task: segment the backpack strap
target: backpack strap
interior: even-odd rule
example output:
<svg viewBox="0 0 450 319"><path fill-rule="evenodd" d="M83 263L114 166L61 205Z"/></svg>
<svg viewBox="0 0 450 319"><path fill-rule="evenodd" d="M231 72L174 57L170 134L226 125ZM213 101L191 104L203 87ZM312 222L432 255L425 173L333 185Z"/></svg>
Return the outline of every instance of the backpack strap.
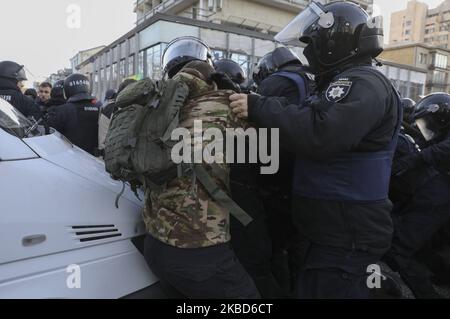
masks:
<svg viewBox="0 0 450 319"><path fill-rule="evenodd" d="M211 197L218 203L223 207L227 209L231 215L235 217L242 225L247 226L253 221L253 218L249 215L232 200L217 184L202 165L195 165L194 169L196 177L205 188Z"/></svg>

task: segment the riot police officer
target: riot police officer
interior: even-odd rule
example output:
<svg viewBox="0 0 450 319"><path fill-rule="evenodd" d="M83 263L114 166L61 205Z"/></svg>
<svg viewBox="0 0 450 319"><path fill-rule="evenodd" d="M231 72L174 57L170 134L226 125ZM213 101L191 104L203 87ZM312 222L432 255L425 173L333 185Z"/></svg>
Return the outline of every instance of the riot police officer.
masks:
<svg viewBox="0 0 450 319"><path fill-rule="evenodd" d="M164 76L170 78L174 76L188 63L195 60L206 62L212 66L212 56L206 44L199 39L191 36L187 36L178 38L170 42L163 54L162 62L164 67Z"/></svg>
<svg viewBox="0 0 450 319"><path fill-rule="evenodd" d="M36 120L40 119L42 115L37 104L28 97L23 94L21 88L24 86L22 82L27 80L24 68L24 66L11 61L2 61L0 64L0 98L2 98L8 102L21 112L25 117L32 117Z"/></svg>
<svg viewBox="0 0 450 319"><path fill-rule="evenodd" d="M220 78L222 75L222 79L225 75L232 83L228 80L229 87L224 86L220 84L223 80L222 81L218 80L220 88L223 89L231 89L239 93L243 88L242 86L247 79L246 73L239 64L231 59L226 59L224 58L219 60L214 61L214 68L218 74L213 75L213 78L216 77Z"/></svg>
<svg viewBox="0 0 450 319"><path fill-rule="evenodd" d="M388 192L392 161L402 118L400 98L388 79L372 66L372 62L383 50L382 19L372 18L360 7L350 2L334 2L324 6L313 2L280 33L276 36L277 40L284 43L299 40L307 45L304 52L319 85L315 96L302 106L286 103L286 99L262 97L254 95L235 95L231 97L234 112L259 126L280 129L280 143L296 153L293 195L293 217L295 227L310 243L305 263L298 274L296 298L369 298L369 289L367 283L369 270L377 268L376 264L390 248L393 231L391 215L392 204L388 198Z"/></svg>
<svg viewBox="0 0 450 319"><path fill-rule="evenodd" d="M431 165L444 173L450 172L450 142L449 127L450 119L449 95L446 93L432 93L421 100L416 107L415 116L415 123L425 139L424 143L420 145L423 150L420 154L414 154L399 161L395 169L399 171L411 169L426 165Z"/></svg>
<svg viewBox="0 0 450 319"><path fill-rule="evenodd" d="M232 240L237 255L255 281L263 297L272 298L289 296L291 283L287 251L300 246L290 245L294 231L290 214L291 190L294 164L294 155L286 149L282 149L280 156L280 168L277 174L266 176L259 176L260 169L259 165L251 164L237 164L231 165L231 189L233 196L237 203L253 216L255 220L252 225L244 228L233 219L231 224ZM258 93L264 96L281 96L287 98L290 104L299 104L305 101L310 91L310 81L303 69L299 58L289 49L281 47L263 57L259 62L253 75L254 79L259 86Z"/></svg>
<svg viewBox="0 0 450 319"><path fill-rule="evenodd" d="M258 86L258 93L264 96L282 96L288 99L290 104L302 104L304 101L314 89L313 84L314 76L309 72L307 67L303 66L298 56L289 49L285 47L280 47L266 55L259 61L253 73L253 78Z"/></svg>
<svg viewBox="0 0 450 319"><path fill-rule="evenodd" d="M93 155L98 145L98 123L99 109L95 104L95 98L91 95L90 84L88 78L80 74L73 74L66 79L64 83L64 93L68 100L66 104L57 107L49 114L49 124L63 134L73 143L87 152Z"/></svg>
<svg viewBox="0 0 450 319"><path fill-rule="evenodd" d="M447 174L446 164L448 153L443 153L441 148L435 146L443 142L444 146L449 133L450 123L450 95L445 93L434 93L424 98L418 103L415 115L417 125L430 146L421 151L412 138L402 133L400 137L393 168L393 175L391 183L391 197L395 205L393 215L394 219L395 231L392 247L384 259L394 270L398 271L417 298L431 298L440 297L433 287L431 281L432 273L415 259L415 254L424 247L437 231L445 225L450 218L450 179ZM434 155L437 150L438 157L434 161ZM439 156L445 160L439 163Z"/></svg>
<svg viewBox="0 0 450 319"><path fill-rule="evenodd" d="M291 212L292 190L292 178L294 171L295 156L289 149L281 148L280 153L280 169L275 175L259 175L258 182L265 210L268 215L269 232L272 242L272 271L284 292L289 291L290 286L296 281L297 275L298 261L304 254L305 244L300 240L301 235L295 232L292 223ZM314 77L302 63L297 55L286 47L279 47L262 58L255 69L252 77L258 85L258 94L267 97L273 97L277 96L286 98L289 104L303 104L315 88Z"/></svg>

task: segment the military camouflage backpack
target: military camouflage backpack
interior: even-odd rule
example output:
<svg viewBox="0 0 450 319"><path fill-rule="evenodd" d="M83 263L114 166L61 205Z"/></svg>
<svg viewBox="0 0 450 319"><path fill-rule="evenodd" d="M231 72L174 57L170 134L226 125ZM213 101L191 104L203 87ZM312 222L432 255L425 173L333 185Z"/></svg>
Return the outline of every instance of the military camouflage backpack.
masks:
<svg viewBox="0 0 450 319"><path fill-rule="evenodd" d="M105 163L107 172L111 174L112 178L121 181L130 183L134 191L148 179L157 178L157 175L163 173L175 165L171 162L171 147L170 141L172 132L179 124L179 113L188 95L188 87L180 82L172 80L157 82L147 78L126 87L117 97L116 104L118 111L113 115L108 133L105 142Z"/></svg>

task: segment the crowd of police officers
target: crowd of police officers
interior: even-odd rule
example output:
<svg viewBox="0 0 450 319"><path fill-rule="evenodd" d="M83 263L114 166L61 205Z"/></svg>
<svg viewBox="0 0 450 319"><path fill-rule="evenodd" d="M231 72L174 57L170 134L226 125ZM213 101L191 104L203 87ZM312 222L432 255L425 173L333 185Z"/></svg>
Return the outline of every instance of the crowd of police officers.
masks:
<svg viewBox="0 0 450 319"><path fill-rule="evenodd" d="M434 93L424 97L417 103L409 99L402 99L390 82L373 64L383 49L383 33L381 20L371 17L360 7L348 2L335 2L324 6L313 2L275 38L285 44L303 43L308 66L303 66L298 57L285 47L280 47L263 57L254 69L253 80L248 80L240 65L227 58L213 62L216 72L211 77L221 89L230 89L236 92L229 100L232 113L260 128L280 129L280 170L274 175L259 175L259 164L231 164L231 192L234 201L255 219L246 227L231 219L232 246L236 256L252 279L262 298L372 298L368 283L370 267L383 261L399 274L417 298L439 298L432 281L449 284L450 248L450 94ZM90 95L89 81L83 75L73 74L53 88L65 93L60 105L43 114L32 100L21 94L20 83L26 79L23 67L13 62L0 62L0 96L25 115L56 129L81 148L92 154L97 154L99 106L95 98ZM166 75L171 77L190 61L201 60L210 63L210 51L206 44L201 51L187 48L164 54L173 56L164 64ZM397 294L397 283L381 274L387 293ZM110 118L114 111L112 94L112 103L105 114Z"/></svg>

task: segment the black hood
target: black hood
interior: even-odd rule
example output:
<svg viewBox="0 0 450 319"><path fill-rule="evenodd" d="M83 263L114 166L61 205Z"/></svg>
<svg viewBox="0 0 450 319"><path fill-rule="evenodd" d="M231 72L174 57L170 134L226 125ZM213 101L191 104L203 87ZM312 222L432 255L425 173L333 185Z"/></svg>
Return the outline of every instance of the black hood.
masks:
<svg viewBox="0 0 450 319"><path fill-rule="evenodd" d="M17 85L18 82L16 80L4 78L0 78L0 89L11 89L15 90L20 91L20 90Z"/></svg>

